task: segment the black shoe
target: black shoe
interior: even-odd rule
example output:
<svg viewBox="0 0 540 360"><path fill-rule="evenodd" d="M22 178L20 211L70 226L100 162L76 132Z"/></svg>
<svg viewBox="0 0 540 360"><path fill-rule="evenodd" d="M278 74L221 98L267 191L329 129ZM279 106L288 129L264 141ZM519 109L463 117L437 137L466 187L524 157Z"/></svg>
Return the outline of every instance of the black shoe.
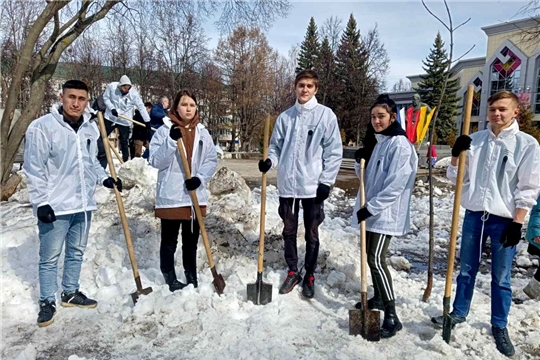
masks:
<svg viewBox="0 0 540 360"><path fill-rule="evenodd" d="M385 309L383 301L380 297L373 297L373 298L367 300L369 310L379 310L384 311ZM356 310L357 309L362 309L362 305L361 302L357 302L355 305Z"/></svg>
<svg viewBox="0 0 540 360"><path fill-rule="evenodd" d="M187 285L178 281L176 275L174 268L173 270L167 273L163 272L162 273L165 279L165 282L169 285L169 289L172 293L173 292L177 290L180 290L187 286Z"/></svg>
<svg viewBox="0 0 540 360"><path fill-rule="evenodd" d="M289 271L287 277L279 289L279 294L286 294L290 292L302 279L302 276L296 271Z"/></svg>
<svg viewBox="0 0 540 360"><path fill-rule="evenodd" d="M303 296L310 299L314 297L314 284L315 278L313 274L306 274L302 287L302 296Z"/></svg>
<svg viewBox="0 0 540 360"><path fill-rule="evenodd" d="M458 324L462 323L466 321L466 317L457 316L452 311L449 315L448 313L449 318L451 319L452 327L453 328ZM438 316L436 317L432 317L431 320L433 324L439 328L443 328L444 316Z"/></svg>
<svg viewBox="0 0 540 360"><path fill-rule="evenodd" d="M64 307L72 307L91 308L95 308L97 305L97 301L87 298L85 294L84 294L78 290L72 293L68 293L62 292L61 297L61 305Z"/></svg>
<svg viewBox="0 0 540 360"><path fill-rule="evenodd" d="M185 271L185 275L188 286L189 284L193 284L194 288L197 288L198 286L197 273L196 271Z"/></svg>
<svg viewBox="0 0 540 360"><path fill-rule="evenodd" d="M381 338L388 338L393 337L396 333L402 329L402 324L399 319L395 311L395 305L385 306L383 325L381 327Z"/></svg>
<svg viewBox="0 0 540 360"><path fill-rule="evenodd" d="M44 301L39 303L40 309L38 316L37 323L39 327L44 327L49 325L54 321L54 317L56 313L56 307L55 302L50 302L46 300Z"/></svg>
<svg viewBox="0 0 540 360"><path fill-rule="evenodd" d="M499 328L492 325L492 333L495 339L497 350L504 355L509 357L515 355L515 350L513 345L509 337L508 333L507 328Z"/></svg>

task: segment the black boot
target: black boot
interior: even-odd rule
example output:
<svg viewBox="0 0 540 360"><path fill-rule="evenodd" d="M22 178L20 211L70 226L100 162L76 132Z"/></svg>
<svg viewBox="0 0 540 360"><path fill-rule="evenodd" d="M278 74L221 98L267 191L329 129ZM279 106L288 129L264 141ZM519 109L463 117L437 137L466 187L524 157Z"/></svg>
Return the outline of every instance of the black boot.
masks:
<svg viewBox="0 0 540 360"><path fill-rule="evenodd" d="M314 284L315 278L313 274L306 274L302 287L302 295L306 298L310 299L314 297Z"/></svg>
<svg viewBox="0 0 540 360"><path fill-rule="evenodd" d="M164 278L165 278L165 282L169 285L169 289L172 293L173 292L177 290L180 290L187 286L187 285L178 281L176 275L175 270L173 270L167 273L163 272Z"/></svg>
<svg viewBox="0 0 540 360"><path fill-rule="evenodd" d="M506 328L499 328L492 325L492 333L495 339L496 343L497 350L504 355L509 357L515 355L515 350L513 345L509 337L508 332Z"/></svg>
<svg viewBox="0 0 540 360"><path fill-rule="evenodd" d="M185 275L188 286L189 284L193 284L194 288L197 288L198 286L197 273L196 271L185 271Z"/></svg>
<svg viewBox="0 0 540 360"><path fill-rule="evenodd" d="M384 303L378 291L376 286L374 286L374 295L370 300L369 298L367 302L369 310L379 310L384 311L385 308ZM354 306L358 309L362 309L362 307L361 302L359 302Z"/></svg>
<svg viewBox="0 0 540 360"><path fill-rule="evenodd" d="M398 331L402 329L402 325L396 313L394 304L385 306L384 317L383 323L381 327L381 338L389 338L395 335Z"/></svg>
<svg viewBox="0 0 540 360"><path fill-rule="evenodd" d="M302 279L302 277L299 272L291 270L290 270L287 277L280 287L279 290L279 294L285 294L290 292Z"/></svg>

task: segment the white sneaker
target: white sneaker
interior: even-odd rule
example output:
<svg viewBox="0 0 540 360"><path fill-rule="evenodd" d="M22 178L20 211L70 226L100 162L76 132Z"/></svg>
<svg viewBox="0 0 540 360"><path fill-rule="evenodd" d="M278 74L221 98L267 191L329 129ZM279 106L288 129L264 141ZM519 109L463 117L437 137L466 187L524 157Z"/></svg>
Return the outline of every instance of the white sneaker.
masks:
<svg viewBox="0 0 540 360"><path fill-rule="evenodd" d="M532 299L539 299L540 301L540 282L538 281L534 278L532 278L528 284L522 291Z"/></svg>

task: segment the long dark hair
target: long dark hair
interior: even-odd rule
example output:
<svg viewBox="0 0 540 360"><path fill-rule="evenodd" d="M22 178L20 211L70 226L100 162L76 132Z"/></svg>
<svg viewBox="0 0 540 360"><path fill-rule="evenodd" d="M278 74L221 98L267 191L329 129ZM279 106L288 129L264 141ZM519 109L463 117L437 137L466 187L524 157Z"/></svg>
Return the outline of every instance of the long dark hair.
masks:
<svg viewBox="0 0 540 360"><path fill-rule="evenodd" d="M191 98L195 103L197 106L197 100L194 94L189 90L185 89L178 92L175 97L171 107L170 110L178 119L181 119L180 115L177 111L178 106L182 97L187 96ZM198 110L196 110L196 112L192 121L196 119L199 115Z"/></svg>

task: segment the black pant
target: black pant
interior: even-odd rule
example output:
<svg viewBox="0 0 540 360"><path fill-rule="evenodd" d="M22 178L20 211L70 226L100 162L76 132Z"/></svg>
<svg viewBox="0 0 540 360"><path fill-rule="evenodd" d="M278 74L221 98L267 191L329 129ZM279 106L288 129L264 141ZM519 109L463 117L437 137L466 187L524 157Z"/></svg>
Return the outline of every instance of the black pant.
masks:
<svg viewBox="0 0 540 360"><path fill-rule="evenodd" d="M200 228L197 220L175 220L161 219L161 235L160 258L160 268L163 273L168 273L174 270L174 255L176 251L180 226L182 226L182 255L184 270L187 271L196 272L197 246Z"/></svg>
<svg viewBox="0 0 540 360"><path fill-rule="evenodd" d="M313 274L315 270L319 251L319 237L318 228L324 219L324 208L323 203L319 204L315 204L315 198L302 199L284 198L279 197L280 204L278 212L284 223L283 235L285 251L285 259L290 271L297 271L298 256L297 253L297 240L298 218L299 206L301 201L304 212L305 240L306 242L305 267L307 274ZM293 202L294 204L294 213L293 210Z"/></svg>
<svg viewBox="0 0 540 360"><path fill-rule="evenodd" d="M129 148L128 144L130 129L130 127L116 124L106 119L104 119L106 130L108 135L117 127L119 131L119 136L120 144L122 155L122 160L126 163L129 159ZM97 158L103 168L106 169L107 165L107 160L102 138L100 137L97 142L98 150L98 154Z"/></svg>
<svg viewBox="0 0 540 360"><path fill-rule="evenodd" d="M392 305L395 299L391 275L387 265L386 258L388 248L391 240L391 236L367 231L366 236L367 243L366 244L367 258L368 264L370 268L375 294L381 296L385 305Z"/></svg>

